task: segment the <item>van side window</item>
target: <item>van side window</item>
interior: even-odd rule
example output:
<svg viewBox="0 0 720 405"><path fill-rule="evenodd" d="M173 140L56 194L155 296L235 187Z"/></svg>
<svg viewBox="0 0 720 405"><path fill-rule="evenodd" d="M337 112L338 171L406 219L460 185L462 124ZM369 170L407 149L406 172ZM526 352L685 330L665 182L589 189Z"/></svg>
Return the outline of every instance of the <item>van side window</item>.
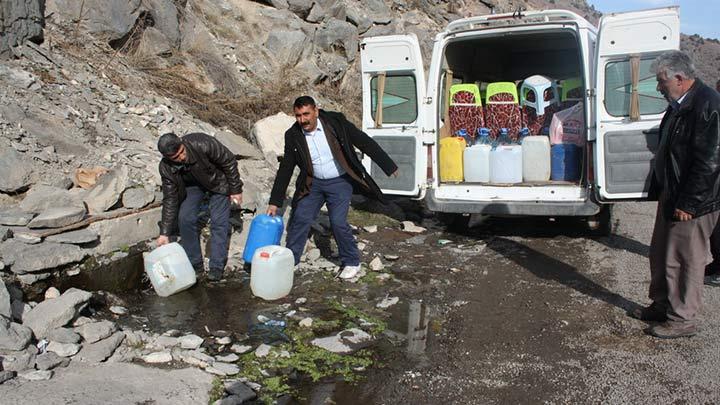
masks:
<svg viewBox="0 0 720 405"><path fill-rule="evenodd" d="M385 85L382 102L383 114L383 123L388 124L409 124L415 122L417 118L417 94L415 77L412 75L388 75L385 80ZM374 120L376 116L378 95L377 93L378 81L378 76L374 76L371 80L370 84L371 90L371 112Z"/></svg>
<svg viewBox="0 0 720 405"><path fill-rule="evenodd" d="M607 63L605 67L605 95L604 104L609 115L617 117L628 117L632 89L630 60L626 60ZM667 106L667 102L662 95L656 89L656 83L655 74L649 69L655 57L646 57L640 59L638 90L640 113L642 115L658 114L664 112Z"/></svg>

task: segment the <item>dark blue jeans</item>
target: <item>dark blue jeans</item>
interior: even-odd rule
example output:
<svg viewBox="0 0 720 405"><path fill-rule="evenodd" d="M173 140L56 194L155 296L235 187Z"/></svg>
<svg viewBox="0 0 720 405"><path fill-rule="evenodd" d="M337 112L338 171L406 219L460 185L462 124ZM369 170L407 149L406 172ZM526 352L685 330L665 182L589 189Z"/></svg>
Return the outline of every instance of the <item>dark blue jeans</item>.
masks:
<svg viewBox="0 0 720 405"><path fill-rule="evenodd" d="M230 201L229 196L215 193L209 193L210 231L210 257L209 268L214 269L224 269L227 261L230 231ZM179 215L180 244L186 252L190 261L194 266L203 262L198 225L198 215L201 203L206 193L200 187L186 187L187 196L180 206Z"/></svg>
<svg viewBox="0 0 720 405"><path fill-rule="evenodd" d="M323 204L327 203L332 231L338 246L342 266L357 266L360 262L359 252L351 229L347 221L348 212L352 195L353 187L347 175L344 175L336 178L326 180L314 178L308 195L300 199L292 211L287 231L286 245L293 253L296 265L298 264L307 240L310 228L316 219Z"/></svg>

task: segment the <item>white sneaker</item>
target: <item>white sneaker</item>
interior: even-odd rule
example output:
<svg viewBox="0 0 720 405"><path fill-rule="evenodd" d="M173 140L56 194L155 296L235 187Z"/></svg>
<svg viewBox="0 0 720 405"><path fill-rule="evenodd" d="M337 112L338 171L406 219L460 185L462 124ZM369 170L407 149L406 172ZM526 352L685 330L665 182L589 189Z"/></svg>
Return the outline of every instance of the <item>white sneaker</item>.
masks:
<svg viewBox="0 0 720 405"><path fill-rule="evenodd" d="M344 279L351 279L355 277L358 273L359 272L361 267L359 265L355 266L345 266L338 276L339 278Z"/></svg>

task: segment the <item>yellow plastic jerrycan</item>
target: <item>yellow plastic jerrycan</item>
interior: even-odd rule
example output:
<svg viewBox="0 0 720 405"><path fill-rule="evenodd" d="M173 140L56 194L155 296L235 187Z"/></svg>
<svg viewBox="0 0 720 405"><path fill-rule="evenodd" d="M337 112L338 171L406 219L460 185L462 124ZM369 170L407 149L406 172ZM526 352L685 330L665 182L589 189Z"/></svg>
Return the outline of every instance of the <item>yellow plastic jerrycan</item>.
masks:
<svg viewBox="0 0 720 405"><path fill-rule="evenodd" d="M463 182L463 155L466 145L465 139L461 137L447 137L440 140L439 160L440 178L440 182Z"/></svg>

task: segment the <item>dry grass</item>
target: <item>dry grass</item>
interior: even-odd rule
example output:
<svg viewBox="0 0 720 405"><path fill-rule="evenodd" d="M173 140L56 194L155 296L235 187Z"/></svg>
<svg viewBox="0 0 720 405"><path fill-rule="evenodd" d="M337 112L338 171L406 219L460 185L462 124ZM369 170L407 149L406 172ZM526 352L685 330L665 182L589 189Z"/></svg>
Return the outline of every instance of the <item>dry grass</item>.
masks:
<svg viewBox="0 0 720 405"><path fill-rule="evenodd" d="M110 79L114 84L128 91L145 90L178 101L184 106L187 112L198 119L219 127L226 127L237 134L248 138L253 124L259 120L280 111L290 113L293 100L301 94L317 95L325 108L342 112L353 122L359 125L361 117L361 97L359 83L326 82L314 85L288 67L276 69L271 80L255 76L252 71L245 71L242 84L232 66L217 55L209 55L201 49L193 49L186 53L176 53L169 57L160 57L139 52L138 46L146 21L141 19L131 32L121 41L114 43L115 48L110 47L107 41L79 32L69 36L68 28L51 24L57 40L53 45L59 50L87 63ZM202 86L210 81L217 91L210 93Z"/></svg>
<svg viewBox="0 0 720 405"><path fill-rule="evenodd" d="M237 134L247 137L253 124L257 121L276 111L286 110L292 101L284 75L279 75L277 80L266 85L260 95L248 97L232 97L222 93L209 94L197 89L190 79L196 73L181 65L176 65L168 68L152 70L146 72L149 81L158 93L166 97L179 100L192 115L215 126L225 126Z"/></svg>
<svg viewBox="0 0 720 405"><path fill-rule="evenodd" d="M55 77L47 70L43 68L33 68L33 73L40 78L43 83L48 84L53 84L57 83L57 81Z"/></svg>

